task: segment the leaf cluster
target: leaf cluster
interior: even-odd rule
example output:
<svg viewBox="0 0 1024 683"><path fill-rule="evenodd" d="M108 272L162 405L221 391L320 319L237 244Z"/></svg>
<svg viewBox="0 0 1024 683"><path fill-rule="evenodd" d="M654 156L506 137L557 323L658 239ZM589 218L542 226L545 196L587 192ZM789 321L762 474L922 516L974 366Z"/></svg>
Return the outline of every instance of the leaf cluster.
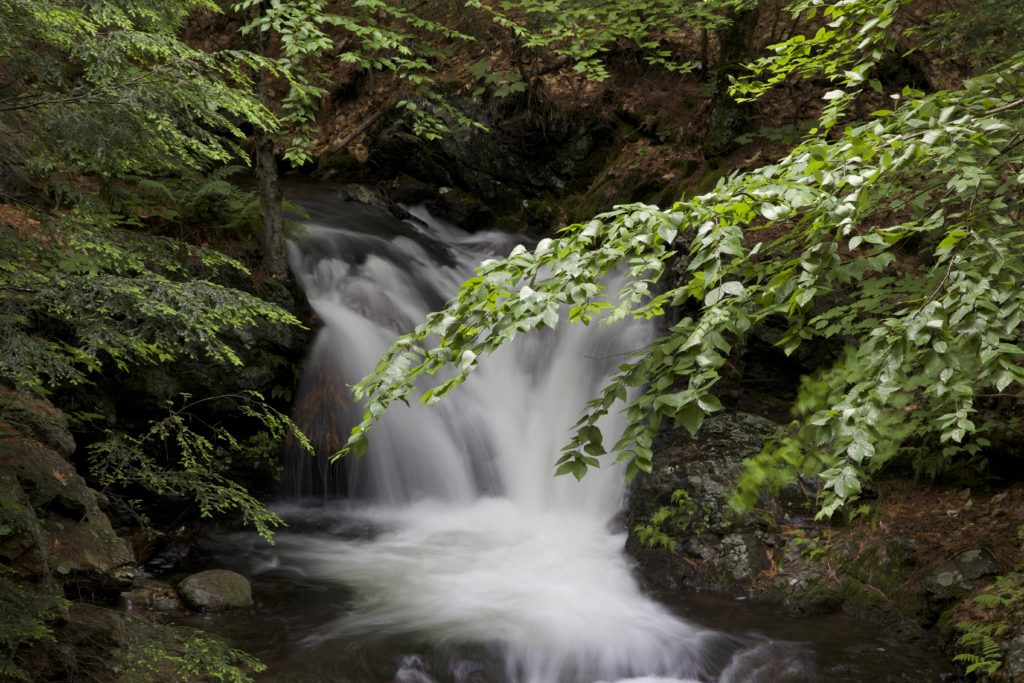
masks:
<svg viewBox="0 0 1024 683"><path fill-rule="evenodd" d="M692 535L700 534L707 529L709 512L684 489L677 489L670 495L670 505L658 507L647 520L637 525L634 530L640 543L648 548L661 548L675 552L678 546L677 536L682 532L687 532Z"/></svg>
<svg viewBox="0 0 1024 683"><path fill-rule="evenodd" d="M122 370L139 363L167 363L182 358L199 358L236 365L241 365L239 332L261 325L299 325L297 318L272 303L195 275L205 269L211 278L224 268L247 274L244 265L218 252L188 244L172 238L159 237L107 225L96 225L96 216L80 219L74 215L37 224L23 239L14 234L0 244L0 339L0 374L18 386L42 393L60 385L86 383L109 363Z"/></svg>
<svg viewBox="0 0 1024 683"><path fill-rule="evenodd" d="M253 295L221 284L230 273L237 279L251 274L242 263L210 248L160 234L173 221L181 234L202 232L212 224L232 233L250 231L258 218L252 198L228 181L246 156L240 145L249 130L275 128L275 118L253 93L252 74L277 68L273 62L243 51L206 52L189 46L179 38L187 17L199 11L220 11L209 0L51 2L12 0L0 5L0 156L5 178L18 177L21 189L1 189L0 226L0 378L19 389L47 395L70 386L104 381L105 374L189 359L238 366L257 328L300 324L292 314ZM227 475L229 465L282 437L287 421L253 395L237 400L237 414L258 424L250 441L218 429L199 430L179 409L141 434L114 434L92 449L93 474L106 486L138 485L160 493L194 496L202 514L238 510L265 535L277 520Z"/></svg>
<svg viewBox="0 0 1024 683"><path fill-rule="evenodd" d="M50 624L61 615L67 603L54 586L42 584L37 586L25 585L17 580L14 571L0 563L0 676L9 681L32 681L21 655L34 643L41 641L52 641L54 637ZM0 530L0 538L7 535Z"/></svg>
<svg viewBox="0 0 1024 683"><path fill-rule="evenodd" d="M958 651L953 660L965 666L965 674L982 674L989 680L1003 680L1000 670L1003 666L1005 654L1003 644L1013 637L1014 630L1024 618L1020 608L1024 597L1024 576L1015 572L998 577L985 591L975 596L968 617L957 622L955 628L960 634L957 641Z"/></svg>
<svg viewBox="0 0 1024 683"><path fill-rule="evenodd" d="M202 518L231 513L237 514L267 540L271 542L274 528L284 524L278 516L268 510L243 487L228 476L232 465L271 456L275 447L291 434L306 452L313 452L310 443L289 418L269 406L256 391L241 394L215 397L194 401L186 395L179 406L169 403L166 417L152 423L147 431L137 436L108 430L106 438L89 447L90 472L100 486L111 487L111 492L123 491L132 486L140 487L159 496L179 496L195 501ZM197 413L198 405L213 401L233 404L235 413L253 422L257 430L252 438L241 439L225 429L204 423Z"/></svg>
<svg viewBox="0 0 1024 683"><path fill-rule="evenodd" d="M243 157L238 143L244 136L242 125L273 128L275 119L251 93L250 72L266 66L266 60L238 50L209 53L189 47L177 37L188 14L217 7L207 0L149 1L126 3L115 0L63 3L58 7L40 0L12 0L0 4L0 21L6 27L0 41L0 153L8 166L30 181L77 197L83 173L102 181L113 177L173 175L183 167L197 169Z"/></svg>

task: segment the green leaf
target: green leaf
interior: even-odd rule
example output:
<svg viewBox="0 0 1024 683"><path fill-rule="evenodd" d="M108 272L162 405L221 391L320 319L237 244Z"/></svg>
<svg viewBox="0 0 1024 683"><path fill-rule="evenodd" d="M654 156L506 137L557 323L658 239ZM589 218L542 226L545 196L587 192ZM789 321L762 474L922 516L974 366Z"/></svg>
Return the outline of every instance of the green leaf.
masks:
<svg viewBox="0 0 1024 683"><path fill-rule="evenodd" d="M704 413L695 402L686 404L677 414L678 418L691 436L695 437L700 429L704 419Z"/></svg>

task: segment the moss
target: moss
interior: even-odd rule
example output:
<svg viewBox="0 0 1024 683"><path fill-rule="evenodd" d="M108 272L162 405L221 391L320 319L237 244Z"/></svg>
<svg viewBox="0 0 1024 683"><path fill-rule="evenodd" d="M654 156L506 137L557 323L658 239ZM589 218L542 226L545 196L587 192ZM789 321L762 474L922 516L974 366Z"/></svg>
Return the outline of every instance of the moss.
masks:
<svg viewBox="0 0 1024 683"><path fill-rule="evenodd" d="M787 607L800 614L806 615L827 614L838 611L842 606L846 597L842 585L835 581L824 578L821 582L809 586L797 593L787 596L784 601Z"/></svg>
<svg viewBox="0 0 1024 683"><path fill-rule="evenodd" d="M637 202L642 202L659 204L663 202L665 186L660 176L649 174L646 170L634 169L621 179L604 178L593 185L582 195L570 198L565 203L570 222L580 222L588 220L598 214L607 211L616 205Z"/></svg>

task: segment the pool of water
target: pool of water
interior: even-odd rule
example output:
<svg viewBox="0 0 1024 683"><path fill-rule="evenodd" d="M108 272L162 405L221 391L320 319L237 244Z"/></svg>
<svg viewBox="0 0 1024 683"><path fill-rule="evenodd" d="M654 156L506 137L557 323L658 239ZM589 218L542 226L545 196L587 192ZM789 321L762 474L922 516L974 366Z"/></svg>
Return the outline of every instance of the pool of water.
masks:
<svg viewBox="0 0 1024 683"><path fill-rule="evenodd" d="M405 511L289 506L280 510L291 525L273 547L251 534L211 534L200 544L205 564L237 570L251 579L256 603L252 610L182 617L186 623L212 631L260 658L270 668L258 680L315 683L394 681L424 683L592 683L617 680L716 681L721 683L848 682L925 682L952 680L940 655L908 645L872 625L840 615L795 616L778 607L704 592L639 595L617 534L588 535L587 528L546 519L522 521L520 512L499 500L442 512L428 504Z"/></svg>

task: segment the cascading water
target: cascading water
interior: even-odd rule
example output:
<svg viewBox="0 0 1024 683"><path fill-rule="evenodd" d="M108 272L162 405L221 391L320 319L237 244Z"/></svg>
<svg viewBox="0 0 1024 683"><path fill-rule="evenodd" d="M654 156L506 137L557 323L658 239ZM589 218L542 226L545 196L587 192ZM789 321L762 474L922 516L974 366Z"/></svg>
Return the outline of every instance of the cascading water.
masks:
<svg viewBox="0 0 1024 683"><path fill-rule="evenodd" d="M582 482L553 476L553 461L586 400L628 352L644 347L653 331L643 324L563 329L524 336L482 363L472 380L432 408L396 408L371 435L371 451L362 460L329 467L324 456L338 450L360 409L351 402L347 385L363 377L392 339L441 306L478 260L510 250L517 239L499 234L470 235L422 214L403 222L378 209L333 199L323 186L289 188L311 213L307 234L291 246L292 267L324 325L314 342L295 404L295 417L316 444L320 457L294 455L284 476L290 502L276 507L290 525L271 547L251 533L211 534L202 543L212 564L244 572L253 582L256 607L250 611L180 617L250 650L271 667L263 680L279 683L594 683L598 681L748 683L942 681L931 657L881 635L876 628L836 616L795 619L781 612L708 594L691 594L668 610L640 592L632 576L616 516L625 498L623 474L614 468L592 471ZM614 416L601 424L607 442L623 429ZM681 612L723 630L698 627L674 615Z"/></svg>
<svg viewBox="0 0 1024 683"><path fill-rule="evenodd" d="M506 680L537 682L614 680L634 676L707 677L722 664L708 654L726 640L685 623L639 592L623 552L624 536L609 529L625 497L623 472L614 467L591 472L583 481L553 476L553 465L574 421L624 355L647 344L653 332L646 323L633 322L614 327L562 328L518 339L486 360L467 383L431 409L403 406L392 409L372 434L369 452L342 476L321 464L310 470L309 456L292 458L288 478L293 493L331 493L344 481L349 495L366 502L350 513L380 530L372 539L352 540L330 535L281 536L284 560L320 578L346 585L355 592L355 607L317 634L316 639L407 633L434 644L484 644L501 653ZM344 430L335 405L325 405L321 397L334 395L338 382L355 382L367 373L396 336L437 308L483 258L509 251L508 235L468 234L421 213L404 224L371 207L349 204L327 224L311 220L308 235L292 246L292 268L325 326L315 342L301 392L318 398L296 416L312 435ZM621 418L609 415L600 426L607 440L616 440L624 427Z"/></svg>

